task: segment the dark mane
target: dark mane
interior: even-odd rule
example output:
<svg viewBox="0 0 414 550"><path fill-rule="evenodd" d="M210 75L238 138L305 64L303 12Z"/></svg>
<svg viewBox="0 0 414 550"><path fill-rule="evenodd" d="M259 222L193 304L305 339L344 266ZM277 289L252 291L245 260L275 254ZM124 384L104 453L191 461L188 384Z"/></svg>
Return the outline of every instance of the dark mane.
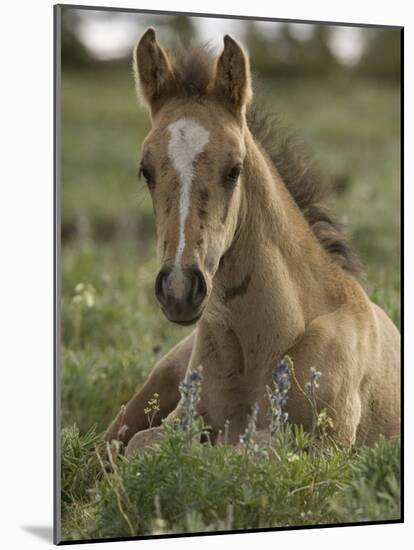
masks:
<svg viewBox="0 0 414 550"><path fill-rule="evenodd" d="M266 152L269 158L276 168L288 190L307 221L317 239L329 254L345 270L356 275L359 270L358 261L343 227L321 203L325 195L325 189L324 180L312 160L305 154L303 146L300 142L279 125L277 116L266 113L254 104L247 111L247 121L252 134ZM215 65L215 54L213 49L207 46L179 51L175 56L174 73L179 89L188 96L202 96L207 94L209 86L214 77Z"/></svg>
<svg viewBox="0 0 414 550"><path fill-rule="evenodd" d="M172 53L174 75L180 91L189 96L202 96L207 94L209 85L213 80L215 72L215 63L216 57L214 48L207 44L206 45L189 49L181 48L177 51Z"/></svg>
<svg viewBox="0 0 414 550"><path fill-rule="evenodd" d="M318 169L314 161L306 154L303 144L294 136L286 131L278 122L277 116L263 112L253 105L247 114L248 124L252 134L265 150L277 170L295 202L302 212L316 237L324 248L344 270L354 274L359 273L359 263L351 245L344 226L339 222L322 202L326 195L326 187L324 178Z"/></svg>

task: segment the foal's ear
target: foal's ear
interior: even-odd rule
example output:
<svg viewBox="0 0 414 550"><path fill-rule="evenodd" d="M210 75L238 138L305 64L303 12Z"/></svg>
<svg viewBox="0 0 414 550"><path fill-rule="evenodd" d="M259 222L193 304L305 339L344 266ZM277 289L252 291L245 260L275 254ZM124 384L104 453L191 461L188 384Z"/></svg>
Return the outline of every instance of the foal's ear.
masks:
<svg viewBox="0 0 414 550"><path fill-rule="evenodd" d="M171 64L166 53L157 42L154 28L149 28L142 36L137 45L134 51L133 60L133 64L136 83L138 93L144 103L148 104L153 114L159 109L167 97L176 90L176 84Z"/></svg>
<svg viewBox="0 0 414 550"><path fill-rule="evenodd" d="M215 83L214 84L214 93L236 114L242 114L252 98L252 93L250 67L248 57L239 44L230 35L225 35L224 40L224 48L217 62Z"/></svg>

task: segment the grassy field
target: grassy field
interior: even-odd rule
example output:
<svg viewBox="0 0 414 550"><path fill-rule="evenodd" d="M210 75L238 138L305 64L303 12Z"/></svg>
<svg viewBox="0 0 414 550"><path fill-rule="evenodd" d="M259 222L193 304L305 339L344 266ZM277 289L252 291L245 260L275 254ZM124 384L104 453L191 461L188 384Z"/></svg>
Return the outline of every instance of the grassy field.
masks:
<svg viewBox="0 0 414 550"><path fill-rule="evenodd" d="M153 282L157 269L151 201L143 185L137 178L141 141L150 126L147 115L136 104L130 67L126 65L82 73L63 72L62 94L62 351L63 539L124 536L138 534L272 526L399 518L399 443L381 442L377 448L314 455L298 452L295 442L286 442L285 451L296 458L284 461L268 461L259 456L182 442L180 433L169 434L157 455L147 454L128 461L119 458L119 465L112 477L102 474L94 449L112 417L135 390L139 389L157 359L189 331L166 322L153 297ZM332 206L350 225L354 242L365 266L364 284L371 297L400 325L399 92L395 87L360 79L337 78L329 81L287 81L263 83L264 96L271 110L281 112L283 122L303 137L333 181Z"/></svg>

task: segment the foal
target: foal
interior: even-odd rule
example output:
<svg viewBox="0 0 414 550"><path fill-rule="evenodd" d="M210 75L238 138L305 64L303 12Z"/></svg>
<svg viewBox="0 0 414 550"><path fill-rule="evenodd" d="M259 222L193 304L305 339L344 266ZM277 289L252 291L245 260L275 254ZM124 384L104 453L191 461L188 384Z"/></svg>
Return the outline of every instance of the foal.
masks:
<svg viewBox="0 0 414 550"><path fill-rule="evenodd" d="M224 48L218 59L197 51L174 63L158 43L153 29L146 30L134 53L134 67L140 95L149 108L153 126L144 143L141 168L153 201L161 267L155 282L155 293L167 320L185 325L196 323L193 333L175 346L154 368L142 390L123 407L107 432L107 440L116 439L136 447L148 440L148 424L144 409L155 392L160 396L160 412L154 424L160 424L162 418L180 415L178 384L188 369L202 365L204 377L199 413L212 430L212 439L229 420L229 441L236 444L254 404L259 403L258 429L266 429L268 406L264 388L271 383L271 369L286 353L292 357L299 382L304 385L312 365L323 373L318 397L335 423L331 434L340 442L351 444L373 443L379 435L392 436L399 434L400 411L399 406L400 341L399 332L385 313L369 299L352 273L353 268L346 242L330 218L314 203L315 187L305 172L285 169L283 157L275 163L252 130L251 111L252 88L248 58L237 42L228 35L224 37ZM290 421L310 429L311 415L309 405L296 387L292 387L287 408Z"/></svg>

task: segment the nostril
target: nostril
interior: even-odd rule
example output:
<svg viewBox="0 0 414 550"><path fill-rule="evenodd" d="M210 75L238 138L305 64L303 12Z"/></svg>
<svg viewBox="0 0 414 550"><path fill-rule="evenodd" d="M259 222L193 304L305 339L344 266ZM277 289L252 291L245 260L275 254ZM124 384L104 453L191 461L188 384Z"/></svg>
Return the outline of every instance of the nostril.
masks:
<svg viewBox="0 0 414 550"><path fill-rule="evenodd" d="M200 284L200 280L198 276L199 275L194 274L193 279L192 290L191 297L193 302L196 302L198 293L199 293Z"/></svg>
<svg viewBox="0 0 414 550"><path fill-rule="evenodd" d="M161 306L176 315L179 309L191 308L200 306L207 294L207 287L205 279L201 271L197 269L193 269L179 272L175 272L170 268L162 268L159 272L155 280L155 296Z"/></svg>
<svg viewBox="0 0 414 550"><path fill-rule="evenodd" d="M204 276L203 275L200 270L196 270L193 274L192 289L192 300L194 304L200 304L205 297L207 293L207 288Z"/></svg>
<svg viewBox="0 0 414 550"><path fill-rule="evenodd" d="M165 297L169 296L168 295L168 289L167 282L168 274L166 273L164 273L164 275L162 278L162 292Z"/></svg>
<svg viewBox="0 0 414 550"><path fill-rule="evenodd" d="M167 297L167 283L168 271L165 269L161 269L156 278L155 285L155 294L157 298L161 304L165 304Z"/></svg>

